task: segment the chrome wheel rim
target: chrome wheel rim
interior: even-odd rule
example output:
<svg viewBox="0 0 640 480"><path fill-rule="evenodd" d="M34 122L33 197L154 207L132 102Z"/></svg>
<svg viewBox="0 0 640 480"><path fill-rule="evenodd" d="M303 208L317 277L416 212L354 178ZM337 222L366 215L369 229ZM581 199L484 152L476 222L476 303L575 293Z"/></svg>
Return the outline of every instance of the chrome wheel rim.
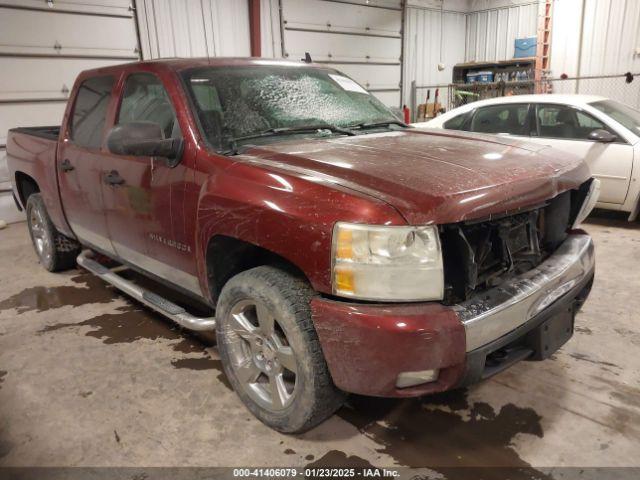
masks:
<svg viewBox="0 0 640 480"><path fill-rule="evenodd" d="M296 357L287 339L286 333L276 318L261 301L247 299L237 303L230 312L227 333L231 367L244 391L260 406L268 411L275 412L283 410L291 404L296 393L297 379L297 362Z"/></svg>
<svg viewBox="0 0 640 480"><path fill-rule="evenodd" d="M42 212L37 208L33 208L30 213L29 222L35 248L37 253L43 262L49 262L52 256L51 243L52 243L45 226L46 224Z"/></svg>

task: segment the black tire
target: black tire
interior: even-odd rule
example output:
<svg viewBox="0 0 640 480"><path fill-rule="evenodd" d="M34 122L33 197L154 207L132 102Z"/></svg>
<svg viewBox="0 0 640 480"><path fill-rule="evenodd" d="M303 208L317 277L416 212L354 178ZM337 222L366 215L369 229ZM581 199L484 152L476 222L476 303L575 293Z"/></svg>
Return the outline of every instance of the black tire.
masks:
<svg viewBox="0 0 640 480"><path fill-rule="evenodd" d="M229 280L221 292L216 311L217 324L216 329L218 348L226 375L237 394L249 410L267 426L284 433L301 433L317 425L332 415L344 402L346 395L333 384L311 317L310 301L315 293L306 281L277 268L266 266L261 266L241 273ZM279 335L292 352L296 367L293 391L287 403L283 401L276 412L273 408L268 408L256 401L250 387L259 384L259 378L254 383L241 381L238 376L238 365L247 365L238 361L238 349L248 351L248 362L254 362L250 367L256 369L259 362L253 354L251 342L239 336L235 317L230 314L248 302L260 302L271 313ZM272 378L262 371L267 384L258 388L270 389ZM273 358L274 364L279 365L278 351ZM265 335L264 345L269 343ZM280 370L290 374L288 369Z"/></svg>
<svg viewBox="0 0 640 480"><path fill-rule="evenodd" d="M80 246L78 242L59 233L54 226L48 214L43 200L41 194L35 193L29 196L26 207L27 222L31 239L35 250L43 267L52 272L62 271L75 268L76 264L76 259L80 251Z"/></svg>

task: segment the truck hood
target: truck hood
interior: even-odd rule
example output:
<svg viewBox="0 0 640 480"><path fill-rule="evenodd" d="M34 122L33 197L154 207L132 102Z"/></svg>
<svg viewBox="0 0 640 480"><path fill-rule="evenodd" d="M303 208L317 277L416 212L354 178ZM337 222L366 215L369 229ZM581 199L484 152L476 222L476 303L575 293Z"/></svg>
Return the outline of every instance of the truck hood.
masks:
<svg viewBox="0 0 640 480"><path fill-rule="evenodd" d="M577 157L543 146L502 137L438 130L408 130L346 137L283 142L251 147L240 157L294 174L316 177L316 180L330 182L377 198L395 207L410 224L450 223L495 215L539 204L567 190L577 187L591 176L589 170L584 162Z"/></svg>

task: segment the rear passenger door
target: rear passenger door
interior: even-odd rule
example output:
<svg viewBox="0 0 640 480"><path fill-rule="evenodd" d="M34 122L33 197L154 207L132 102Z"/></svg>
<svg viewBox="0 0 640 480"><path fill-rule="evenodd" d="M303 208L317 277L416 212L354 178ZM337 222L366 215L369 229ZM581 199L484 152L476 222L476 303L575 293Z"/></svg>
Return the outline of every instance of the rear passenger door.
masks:
<svg viewBox="0 0 640 480"><path fill-rule="evenodd" d="M594 177L599 178L601 182L601 189L599 202L619 205L624 203L629 187L633 162L633 146L629 144L622 138L612 143L602 143L591 140L587 137L593 130L600 129L608 130L615 135L616 133L589 113L573 106L557 104L537 104L536 109L536 128L533 129L531 138L534 142L544 144L583 158L589 166Z"/></svg>
<svg viewBox="0 0 640 480"><path fill-rule="evenodd" d="M72 110L58 148L57 163L59 184L65 216L74 234L82 241L105 253L114 254L109 237L103 206L102 189L102 160L106 118L112 103L112 93L115 82L114 76L101 76L85 79L78 87Z"/></svg>

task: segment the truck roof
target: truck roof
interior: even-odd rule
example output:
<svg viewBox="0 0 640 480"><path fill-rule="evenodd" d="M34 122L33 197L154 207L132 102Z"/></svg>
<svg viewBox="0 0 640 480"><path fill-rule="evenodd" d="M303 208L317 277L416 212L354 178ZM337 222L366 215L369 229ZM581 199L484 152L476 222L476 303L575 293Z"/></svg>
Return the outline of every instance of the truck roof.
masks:
<svg viewBox="0 0 640 480"><path fill-rule="evenodd" d="M282 66L299 67L328 68L325 64L307 63L301 60L297 61L282 59L269 59L250 57L199 57L197 58L167 58L135 62L131 62L83 71L83 76L90 76L94 74L101 74L118 71L130 67L134 65L151 67L151 70L158 69L166 69L177 71L195 67L218 66Z"/></svg>

